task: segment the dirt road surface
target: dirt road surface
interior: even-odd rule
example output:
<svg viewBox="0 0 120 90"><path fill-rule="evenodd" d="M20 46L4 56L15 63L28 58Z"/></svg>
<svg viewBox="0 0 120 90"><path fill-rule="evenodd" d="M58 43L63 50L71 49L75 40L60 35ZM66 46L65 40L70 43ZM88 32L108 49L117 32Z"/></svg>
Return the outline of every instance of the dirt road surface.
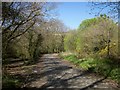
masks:
<svg viewBox="0 0 120 90"><path fill-rule="evenodd" d="M103 79L105 78L101 76L91 72L83 70L84 69L77 68L73 65L67 61L63 60L59 58L58 54L44 54L36 64L32 66L27 67L26 72L25 70L25 66L20 68L24 69L24 70L20 72L21 71L17 69L16 72L20 74L21 74L22 77L24 77L25 81L24 85L21 87L33 87L46 89L51 88L62 88L62 89L72 88L80 90L93 90L95 87L97 90L101 89L99 90L119 90L118 85L114 81L107 79Z"/></svg>
<svg viewBox="0 0 120 90"><path fill-rule="evenodd" d="M100 89L105 88L116 89L116 84L113 82L109 80L105 79L102 77L88 71L85 71L79 68L79 69L74 67L73 65L68 62L63 60L59 58L57 54L46 54L42 56L41 60L42 62L38 64L35 68L33 72L35 73L33 74L37 74L35 78L37 78L31 81L33 82L29 82L26 86L30 87L45 88L78 88L82 89L95 88L102 88ZM43 65L40 68L42 69L39 69L39 65Z"/></svg>

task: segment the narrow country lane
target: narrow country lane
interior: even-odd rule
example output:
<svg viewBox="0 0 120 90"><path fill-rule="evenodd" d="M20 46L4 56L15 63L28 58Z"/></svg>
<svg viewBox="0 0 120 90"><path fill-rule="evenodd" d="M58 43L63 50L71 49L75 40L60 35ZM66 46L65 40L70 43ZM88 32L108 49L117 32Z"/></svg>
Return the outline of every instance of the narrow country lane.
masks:
<svg viewBox="0 0 120 90"><path fill-rule="evenodd" d="M71 2L71 0L67 0L64 2L60 0L55 0L51 2L51 0L37 0L40 2L25 2L13 2L14 0L9 1L11 2L5 2L6 0L1 0L1 25L2 29L0 32L1 39L0 37L1 46L0 44L1 55L0 53L1 59L1 67L0 74L1 80L0 84L3 89L7 89L11 88L16 89L20 88L23 89L40 89L45 90L49 89L56 90L58 89L63 90L98 90L120 90L120 48L119 38L120 34L119 32L120 28L117 20L120 12L120 2L115 1L111 2L113 0L105 0L94 2L94 0L90 0L83 2L76 2L78 1Z"/></svg>
<svg viewBox="0 0 120 90"><path fill-rule="evenodd" d="M34 67L32 76L29 77L27 82L25 86L25 87L29 87L44 88L44 89L49 88L73 88L84 89L99 88L110 88L112 90L117 89L117 85L113 82L95 74L87 71L81 70L77 68L76 68L67 61L60 59L57 54L44 54L41 58L39 62L35 67Z"/></svg>

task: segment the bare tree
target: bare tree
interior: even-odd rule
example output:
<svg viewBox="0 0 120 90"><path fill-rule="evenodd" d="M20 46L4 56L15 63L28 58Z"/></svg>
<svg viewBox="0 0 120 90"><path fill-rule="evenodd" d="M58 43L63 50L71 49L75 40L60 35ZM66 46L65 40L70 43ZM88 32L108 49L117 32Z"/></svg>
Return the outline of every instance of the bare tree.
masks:
<svg viewBox="0 0 120 90"><path fill-rule="evenodd" d="M34 29L30 29L36 25L42 25L40 24L46 20L44 19L48 19L50 16L51 18L50 14L53 9L54 11L55 5L56 4L44 2L35 3L31 2L12 2L6 3L8 2L3 2L2 5L2 30L3 48L3 52L6 51L7 48L10 44L11 43L20 38L20 36L21 36L27 32Z"/></svg>
<svg viewBox="0 0 120 90"><path fill-rule="evenodd" d="M44 52L48 53L63 51L63 45L64 33L66 29L67 31L67 28L60 20L56 19L51 19L48 21L43 25L42 26L41 28L40 26L41 30L41 35L43 36L42 49Z"/></svg>
<svg viewBox="0 0 120 90"><path fill-rule="evenodd" d="M2 12L3 10L2 15L2 31L4 42L6 42L6 45L13 40L18 37L25 33L29 30L30 30L31 27L34 26L38 19L39 19L39 23L41 20L41 23L44 16L45 18L48 13L51 7L50 5L48 9L48 3L44 2L36 3L15 2L7 3L3 2L5 3L2 3L2 10L3 8Z"/></svg>
<svg viewBox="0 0 120 90"><path fill-rule="evenodd" d="M109 2L106 0L106 3L105 1L103 2L93 2L95 1L89 3L93 3L91 5L91 13L96 15L97 16L101 14L107 14L108 17L108 14L111 18L119 20L118 19L118 15L120 11L120 2Z"/></svg>

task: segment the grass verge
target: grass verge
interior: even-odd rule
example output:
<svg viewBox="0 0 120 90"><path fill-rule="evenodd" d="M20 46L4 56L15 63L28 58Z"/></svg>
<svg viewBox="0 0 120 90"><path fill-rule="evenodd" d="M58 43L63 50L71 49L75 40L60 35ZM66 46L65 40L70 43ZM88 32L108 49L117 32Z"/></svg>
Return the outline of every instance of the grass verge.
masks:
<svg viewBox="0 0 120 90"><path fill-rule="evenodd" d="M112 79L118 82L119 84L120 82L120 66L118 64L114 63L114 60L106 59L91 58L86 58L78 59L76 55L75 54L65 55L65 56L61 54L60 53L60 57L71 62L76 65L76 66L81 67L86 70L90 70L91 71L102 75Z"/></svg>

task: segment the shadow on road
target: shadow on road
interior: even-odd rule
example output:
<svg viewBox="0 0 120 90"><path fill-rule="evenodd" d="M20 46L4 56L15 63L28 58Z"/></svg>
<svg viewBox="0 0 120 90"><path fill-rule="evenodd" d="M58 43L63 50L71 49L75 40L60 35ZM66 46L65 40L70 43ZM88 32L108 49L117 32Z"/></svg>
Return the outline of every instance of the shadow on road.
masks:
<svg viewBox="0 0 120 90"><path fill-rule="evenodd" d="M68 84L68 81L74 79L78 78L79 77L83 76L87 74L89 74L89 72L87 71L83 71L85 72L80 73L82 74L76 75L66 79L62 79L62 78L62 76L63 78L66 73L65 74L61 76L61 78L56 78L53 79L53 77L55 76L49 77L47 78L51 79L51 78L54 80L50 81L46 81L48 82L46 83L40 88L44 89L51 88L49 87L56 88L69 88L70 84Z"/></svg>
<svg viewBox="0 0 120 90"><path fill-rule="evenodd" d="M81 77L82 79L82 76L85 76L91 73L89 70L85 71L80 71L82 70L77 71L78 73L79 74L72 75L66 78L63 78L68 75L66 72L66 71L73 70L73 71L76 69L74 69L70 66L66 64L63 64L63 62L61 62L59 58L41 58L43 59L39 61L41 62L37 62L40 63L44 64L42 68L39 68L39 66L34 67L36 71L38 70L39 72L35 72L31 71L30 73L26 73L22 75L23 74L16 74L12 77L19 78L23 83L24 81L23 85L24 83L23 87L29 87L27 88L31 87L31 83L35 81L39 81L41 79L45 77L47 78L46 82L39 87L39 88L43 89L54 88L70 88L68 87L72 85L73 84L68 82L71 80L75 80ZM106 77L98 80L97 80L94 82L88 85L87 85L84 87L78 90L86 90L90 88L95 87L93 86L101 82L105 79L106 79ZM72 72L68 74L73 74ZM80 78L79 80L81 80ZM40 82L39 84L41 84ZM59 76L61 77L58 77ZM84 81L83 82L84 84Z"/></svg>

